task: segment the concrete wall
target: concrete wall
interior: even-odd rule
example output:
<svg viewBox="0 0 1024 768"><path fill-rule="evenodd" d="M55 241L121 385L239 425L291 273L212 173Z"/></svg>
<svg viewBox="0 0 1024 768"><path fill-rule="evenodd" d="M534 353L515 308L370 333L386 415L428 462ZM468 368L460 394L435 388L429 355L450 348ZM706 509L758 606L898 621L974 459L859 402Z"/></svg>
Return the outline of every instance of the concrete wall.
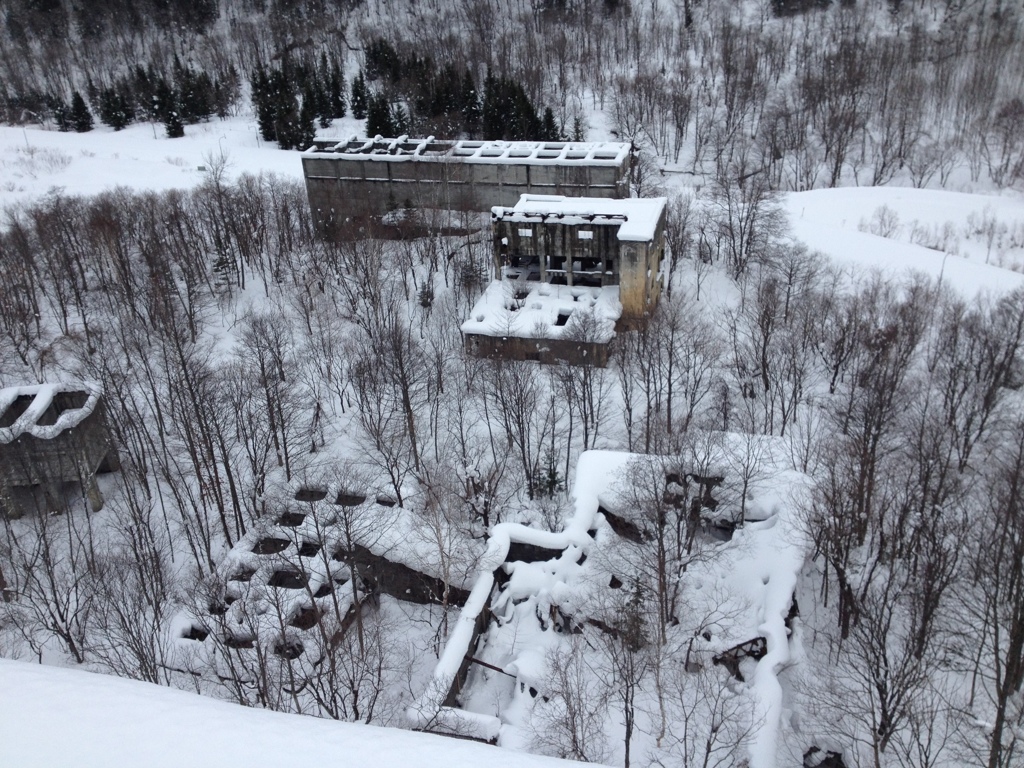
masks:
<svg viewBox="0 0 1024 768"><path fill-rule="evenodd" d="M62 431L49 439L40 438L26 432L8 443L0 443L0 511L12 518L35 512L61 508L69 497L67 483L80 484L93 510L98 511L104 504L93 475L98 471L112 471L118 469L118 459L107 424L104 401L100 398L92 412L77 424ZM80 407L89 394L82 392L57 392L54 401L37 423L41 425L54 423L62 408Z"/></svg>
<svg viewBox="0 0 1024 768"><path fill-rule="evenodd" d="M587 257L601 258L610 274L602 274L601 285L618 285L623 312L619 327L631 328L641 324L657 305L661 290L659 270L664 251L664 215L656 227L653 240L649 243L617 240L618 226L613 224L569 225L556 222L526 223L503 220L493 223L493 237L495 275L501 275L501 268L516 257L540 256L540 281L550 283L552 276L548 271L553 262L561 265L563 260L580 261ZM580 240L579 230L590 230L593 234L593 240ZM569 267L566 284L578 284ZM532 233L529 237L520 233L528 230Z"/></svg>
<svg viewBox="0 0 1024 768"><path fill-rule="evenodd" d="M467 353L480 358L534 361L544 364L559 364L580 365L588 363L600 367L606 367L609 354L609 345L592 342L578 342L559 339L509 337L496 337L474 334L465 334L465 342Z"/></svg>
<svg viewBox="0 0 1024 768"><path fill-rule="evenodd" d="M326 153L305 155L302 159L311 211L321 234L330 234L336 222L349 218L383 213L392 208L406 206L485 211L496 205L514 205L524 193L615 198L628 197L628 162L622 166L548 165L467 163L456 159L374 160Z"/></svg>

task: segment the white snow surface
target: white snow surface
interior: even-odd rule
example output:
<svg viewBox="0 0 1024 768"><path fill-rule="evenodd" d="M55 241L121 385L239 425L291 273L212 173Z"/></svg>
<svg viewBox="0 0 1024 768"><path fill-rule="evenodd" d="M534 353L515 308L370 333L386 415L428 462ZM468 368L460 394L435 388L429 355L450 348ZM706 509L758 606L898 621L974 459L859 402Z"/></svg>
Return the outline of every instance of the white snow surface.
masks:
<svg viewBox="0 0 1024 768"><path fill-rule="evenodd" d="M632 151L630 143L614 142L547 142L525 141L481 141L463 140L452 143L451 148L443 152L424 154L434 140L433 136L422 139L411 139L406 135L395 138L385 138L379 135L372 138L352 137L326 149L311 148L304 153L318 159L361 160L365 159L384 162L432 161L436 162L456 160L469 163L525 165L581 165L620 166ZM359 141L359 147L348 146Z"/></svg>
<svg viewBox="0 0 1024 768"><path fill-rule="evenodd" d="M1024 285L1024 197L1011 192L999 195L894 187L852 187L806 191L787 195L782 202L792 228L792 238L822 252L841 265L879 270L898 278L915 271L942 278L943 282L970 298L982 291L1002 293ZM992 233L991 244L986 230Z"/></svg>
<svg viewBox="0 0 1024 768"><path fill-rule="evenodd" d="M516 222L533 223L554 218L560 223L578 225L618 225L617 236L618 241L637 242L651 242L654 238L658 223L664 214L667 203L666 197L617 199L552 195L523 194L515 206L496 206L492 208L492 219Z"/></svg>
<svg viewBox="0 0 1024 768"><path fill-rule="evenodd" d="M0 754L5 765L38 766L73 765L77 768L106 768L133 765L159 768L243 766L250 768L296 765L369 765L378 768L475 768L492 764L520 768L566 765L563 761L440 736L254 709L150 684L71 669L50 667L0 659Z"/></svg>
<svg viewBox="0 0 1024 768"><path fill-rule="evenodd" d="M469 317L461 326L463 333L502 337L541 338L558 339L572 332L579 311L593 311L597 324L597 332L592 340L603 343L614 337L614 326L622 312L618 286L594 287L570 287L530 281L505 279L492 281L473 307ZM569 314L569 319L563 327L556 325L559 314ZM523 299L515 299L516 291L529 291Z"/></svg>
<svg viewBox="0 0 1024 768"><path fill-rule="evenodd" d="M17 398L23 396L32 396L33 400L24 413L9 426L0 429L0 443L8 443L26 433L40 439L52 439L62 432L75 426L93 412L101 394L101 388L95 384L68 385L52 384L41 384L16 387L10 387L0 390L0 416L4 413ZM90 394L81 408L64 410L53 425L40 425L36 423L50 405L55 395L60 392L86 391Z"/></svg>
<svg viewBox="0 0 1024 768"><path fill-rule="evenodd" d="M244 172L254 174L265 172L302 181L301 155L297 152L280 150L276 143L268 143L259 138L255 121L251 114L186 126L184 138L167 139L161 124L137 123L116 132L102 125L87 133L62 132L34 127L0 126L0 206L25 203L53 191L76 195L92 195L120 187L143 191L159 191L193 188L208 179L211 165L224 158L227 177L232 179ZM332 132L361 130L362 121L346 118L335 122Z"/></svg>

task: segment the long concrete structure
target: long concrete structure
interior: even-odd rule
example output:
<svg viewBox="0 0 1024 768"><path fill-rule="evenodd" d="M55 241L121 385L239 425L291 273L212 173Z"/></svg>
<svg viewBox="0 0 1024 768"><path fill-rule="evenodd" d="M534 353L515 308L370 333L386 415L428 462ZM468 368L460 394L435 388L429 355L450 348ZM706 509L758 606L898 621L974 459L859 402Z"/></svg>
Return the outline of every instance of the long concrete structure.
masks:
<svg viewBox="0 0 1024 768"><path fill-rule="evenodd" d="M301 156L311 209L319 232L326 234L348 219L406 207L485 211L498 205L515 205L523 193L621 199L629 195L630 144L622 143L465 141L411 140L406 137L387 139L377 137L373 139L319 140Z"/></svg>

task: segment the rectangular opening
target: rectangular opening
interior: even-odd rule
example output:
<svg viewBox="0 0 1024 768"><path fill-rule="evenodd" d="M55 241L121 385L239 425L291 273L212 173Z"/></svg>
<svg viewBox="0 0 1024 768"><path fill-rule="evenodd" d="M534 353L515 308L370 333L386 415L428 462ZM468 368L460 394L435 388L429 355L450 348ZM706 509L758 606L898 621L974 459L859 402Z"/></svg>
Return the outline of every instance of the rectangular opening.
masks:
<svg viewBox="0 0 1024 768"><path fill-rule="evenodd" d="M517 230L520 237L528 237L533 238L533 232L532 228L520 228Z"/></svg>
<svg viewBox="0 0 1024 768"><path fill-rule="evenodd" d="M615 153L607 152L596 152L593 156L594 159L599 160L613 160L617 159L617 155Z"/></svg>
<svg viewBox="0 0 1024 768"><path fill-rule="evenodd" d="M577 151L571 151L566 154L567 159L575 160L579 160L586 159L588 153Z"/></svg>
<svg viewBox="0 0 1024 768"><path fill-rule="evenodd" d="M300 609L291 620L289 625L304 630L308 630L314 627L321 618L321 611L315 606L305 606Z"/></svg>
<svg viewBox="0 0 1024 768"><path fill-rule="evenodd" d="M558 327L564 327L567 323L571 315L571 311L559 311L556 319L555 326Z"/></svg>
<svg viewBox="0 0 1024 768"><path fill-rule="evenodd" d="M334 503L339 506L350 507L357 506L365 502L366 498L365 494L354 493L342 490L338 494Z"/></svg>
<svg viewBox="0 0 1024 768"><path fill-rule="evenodd" d="M298 501L307 502L314 502L323 500L327 494L326 490L321 488L313 488L305 487L299 489L296 493L294 498Z"/></svg>
<svg viewBox="0 0 1024 768"><path fill-rule="evenodd" d="M531 157L532 152L528 151L520 150L511 150L508 155L511 158L527 158Z"/></svg>
<svg viewBox="0 0 1024 768"><path fill-rule="evenodd" d="M545 151L541 151L537 153L537 157L543 159L555 159L559 157L560 152Z"/></svg>
<svg viewBox="0 0 1024 768"><path fill-rule="evenodd" d="M277 520L277 524L283 527L296 527L302 524L306 516L304 513L294 512L289 511L282 514Z"/></svg>
<svg viewBox="0 0 1024 768"><path fill-rule="evenodd" d="M89 393L82 391L60 392L55 394L50 404L41 416L37 419L36 424L43 426L50 426L56 423L61 414L65 412L80 409L85 405L89 397Z"/></svg>
<svg viewBox="0 0 1024 768"><path fill-rule="evenodd" d="M321 546L319 542L315 541L304 541L299 548L298 552L298 556L307 558L316 556L320 550Z"/></svg>
<svg viewBox="0 0 1024 768"><path fill-rule="evenodd" d="M266 537L258 541L253 547L252 552L261 555L267 555L276 554L281 552L288 548L290 540L272 537Z"/></svg>
<svg viewBox="0 0 1024 768"><path fill-rule="evenodd" d="M274 572L268 582L268 586L277 588L288 589L302 589L306 587L308 582L308 577L303 573L291 570L280 570Z"/></svg>
<svg viewBox="0 0 1024 768"><path fill-rule="evenodd" d="M35 395L19 395L14 400L4 413L0 417L0 428L4 428L12 426L24 413L28 408L34 399Z"/></svg>
<svg viewBox="0 0 1024 768"><path fill-rule="evenodd" d="M579 240L593 240L593 236L594 234L592 230L578 230L577 235Z"/></svg>
<svg viewBox="0 0 1024 768"><path fill-rule="evenodd" d="M548 143L544 144L544 150L552 150L559 151L565 148L565 143L556 142L554 143Z"/></svg>

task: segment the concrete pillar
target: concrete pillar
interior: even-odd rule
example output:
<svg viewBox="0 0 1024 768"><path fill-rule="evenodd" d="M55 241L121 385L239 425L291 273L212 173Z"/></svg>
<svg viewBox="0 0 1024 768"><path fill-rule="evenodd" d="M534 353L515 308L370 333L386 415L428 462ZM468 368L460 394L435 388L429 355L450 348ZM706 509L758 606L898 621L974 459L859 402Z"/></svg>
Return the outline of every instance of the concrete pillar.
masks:
<svg viewBox="0 0 1024 768"><path fill-rule="evenodd" d="M103 508L104 500L101 492L96 481L95 475L89 473L83 483L86 498L88 502L91 512L98 512Z"/></svg>

